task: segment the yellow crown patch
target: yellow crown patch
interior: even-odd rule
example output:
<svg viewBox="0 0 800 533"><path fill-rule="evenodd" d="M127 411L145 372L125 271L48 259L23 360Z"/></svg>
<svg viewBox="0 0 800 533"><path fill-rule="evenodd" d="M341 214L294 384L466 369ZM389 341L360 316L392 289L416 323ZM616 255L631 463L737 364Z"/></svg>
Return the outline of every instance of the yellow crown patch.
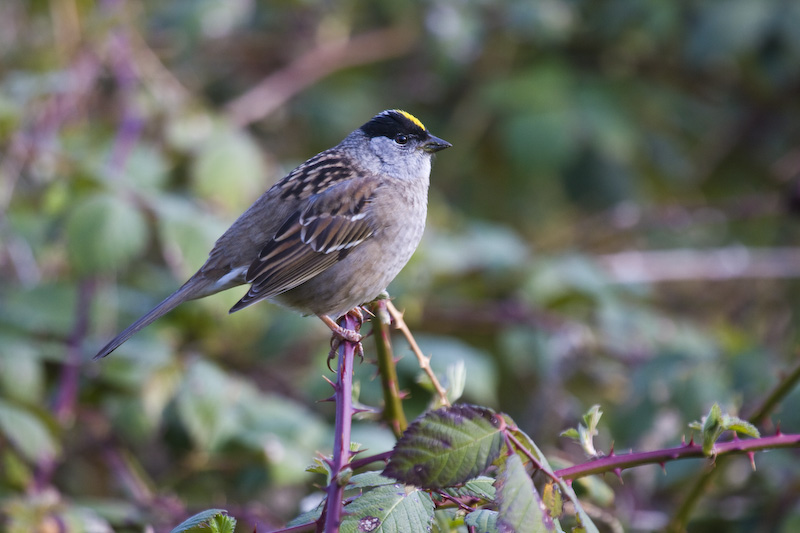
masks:
<svg viewBox="0 0 800 533"><path fill-rule="evenodd" d="M401 114L413 123L422 129L422 130L427 131L423 123L417 118L411 114L403 110L397 109L395 111L400 114Z"/></svg>

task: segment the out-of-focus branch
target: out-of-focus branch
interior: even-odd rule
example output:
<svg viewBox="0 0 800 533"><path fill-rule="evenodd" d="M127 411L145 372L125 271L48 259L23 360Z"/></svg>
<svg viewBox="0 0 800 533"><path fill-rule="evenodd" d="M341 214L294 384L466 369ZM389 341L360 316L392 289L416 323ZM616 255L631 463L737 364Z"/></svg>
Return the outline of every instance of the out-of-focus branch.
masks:
<svg viewBox="0 0 800 533"><path fill-rule="evenodd" d="M322 42L286 67L268 76L251 89L231 102L226 107L226 114L233 123L239 126L245 126L263 118L278 108L296 94L323 78L337 71L359 65L367 64L403 55L409 51L415 43L417 35L414 30L406 27L394 27L369 32L348 39Z"/></svg>
<svg viewBox="0 0 800 533"><path fill-rule="evenodd" d="M800 277L800 248L789 247L775 248L751 248L743 246L732 246L704 250L682 249L659 251L629 251L606 255L596 256L595 260L611 279L612 282L624 284L695 280L723 280L749 278L791 278Z"/></svg>
<svg viewBox="0 0 800 533"><path fill-rule="evenodd" d="M408 423L403 410L395 362L391 342L389 327L391 316L387 309L387 299L380 299L374 305L376 315L371 322L376 342L377 364L384 398L383 419L390 427L396 438L400 437L407 427Z"/></svg>
<svg viewBox="0 0 800 533"><path fill-rule="evenodd" d="M403 318L403 313L396 308L391 301L387 301L387 309L395 323L395 325L405 336L422 369L427 375L431 382L439 398L439 403L443 406L449 406L450 403L447 397L446 390L442 387L431 368L430 363L430 357L424 355L415 340L411 332Z"/></svg>

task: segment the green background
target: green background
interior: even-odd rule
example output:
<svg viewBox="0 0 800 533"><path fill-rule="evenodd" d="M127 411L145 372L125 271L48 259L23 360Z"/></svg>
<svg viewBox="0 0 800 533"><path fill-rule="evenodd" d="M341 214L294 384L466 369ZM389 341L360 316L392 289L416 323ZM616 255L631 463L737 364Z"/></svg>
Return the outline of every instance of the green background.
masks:
<svg viewBox="0 0 800 533"><path fill-rule="evenodd" d="M552 459L585 461L577 445L558 436L593 404L603 405L599 447L644 451L675 446L715 400L727 411L747 417L797 359L800 259L800 3L781 0L605 0L350 2L231 0L129 1L3 0L0 14L0 528L24 532L65 524L68 531L141 531L146 523L166 532L190 513L210 507L227 508L245 531L279 526L296 514L321 478L303 472L316 453L331 450L333 411L323 379L329 334L321 323L265 303L228 317L242 289L186 304L133 338L105 361L90 358L113 335L172 291L200 266L217 236L269 185L385 108L405 108L454 145L434 162L428 229L416 256L391 287L392 295L441 377L463 363L467 376L464 400L508 412ZM689 531L795 531L800 523L800 463L794 450L758 454L754 471L745 457L730 462L698 505ZM706 462L685 461L635 469L583 495L605 513L606 530L653 531L665 526ZM409 417L424 411L430 397L401 338L395 344ZM792 393L761 432L800 432L800 397ZM392 447L391 432L367 419L356 424L354 438L377 453ZM372 364L357 367L360 401L377 406L381 399Z"/></svg>

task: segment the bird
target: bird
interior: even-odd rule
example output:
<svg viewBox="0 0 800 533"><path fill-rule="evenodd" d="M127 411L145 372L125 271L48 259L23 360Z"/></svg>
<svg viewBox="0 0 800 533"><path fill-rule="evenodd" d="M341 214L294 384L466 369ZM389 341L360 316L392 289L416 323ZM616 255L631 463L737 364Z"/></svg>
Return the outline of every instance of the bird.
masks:
<svg viewBox="0 0 800 533"><path fill-rule="evenodd" d="M358 333L337 324L337 319L381 294L407 263L417 248L425 228L431 167L434 154L453 145L433 135L417 117L401 109L389 109L379 113L344 138L339 144L312 157L290 172L258 198L216 241L205 263L179 288L100 349L94 359L107 356L139 331L184 302L204 297L241 285L250 284L246 293L228 312L234 313L263 299L321 319L338 339L357 342L362 338Z"/></svg>

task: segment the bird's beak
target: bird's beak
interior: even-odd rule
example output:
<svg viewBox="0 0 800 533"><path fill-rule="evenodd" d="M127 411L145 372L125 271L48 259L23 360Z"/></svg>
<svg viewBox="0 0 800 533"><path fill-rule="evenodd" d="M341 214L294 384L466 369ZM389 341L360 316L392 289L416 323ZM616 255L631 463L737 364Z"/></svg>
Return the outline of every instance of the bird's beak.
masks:
<svg viewBox="0 0 800 533"><path fill-rule="evenodd" d="M439 138L432 135L429 135L428 139L422 145L422 149L426 152L430 153L434 153L450 147L453 145L445 140Z"/></svg>

